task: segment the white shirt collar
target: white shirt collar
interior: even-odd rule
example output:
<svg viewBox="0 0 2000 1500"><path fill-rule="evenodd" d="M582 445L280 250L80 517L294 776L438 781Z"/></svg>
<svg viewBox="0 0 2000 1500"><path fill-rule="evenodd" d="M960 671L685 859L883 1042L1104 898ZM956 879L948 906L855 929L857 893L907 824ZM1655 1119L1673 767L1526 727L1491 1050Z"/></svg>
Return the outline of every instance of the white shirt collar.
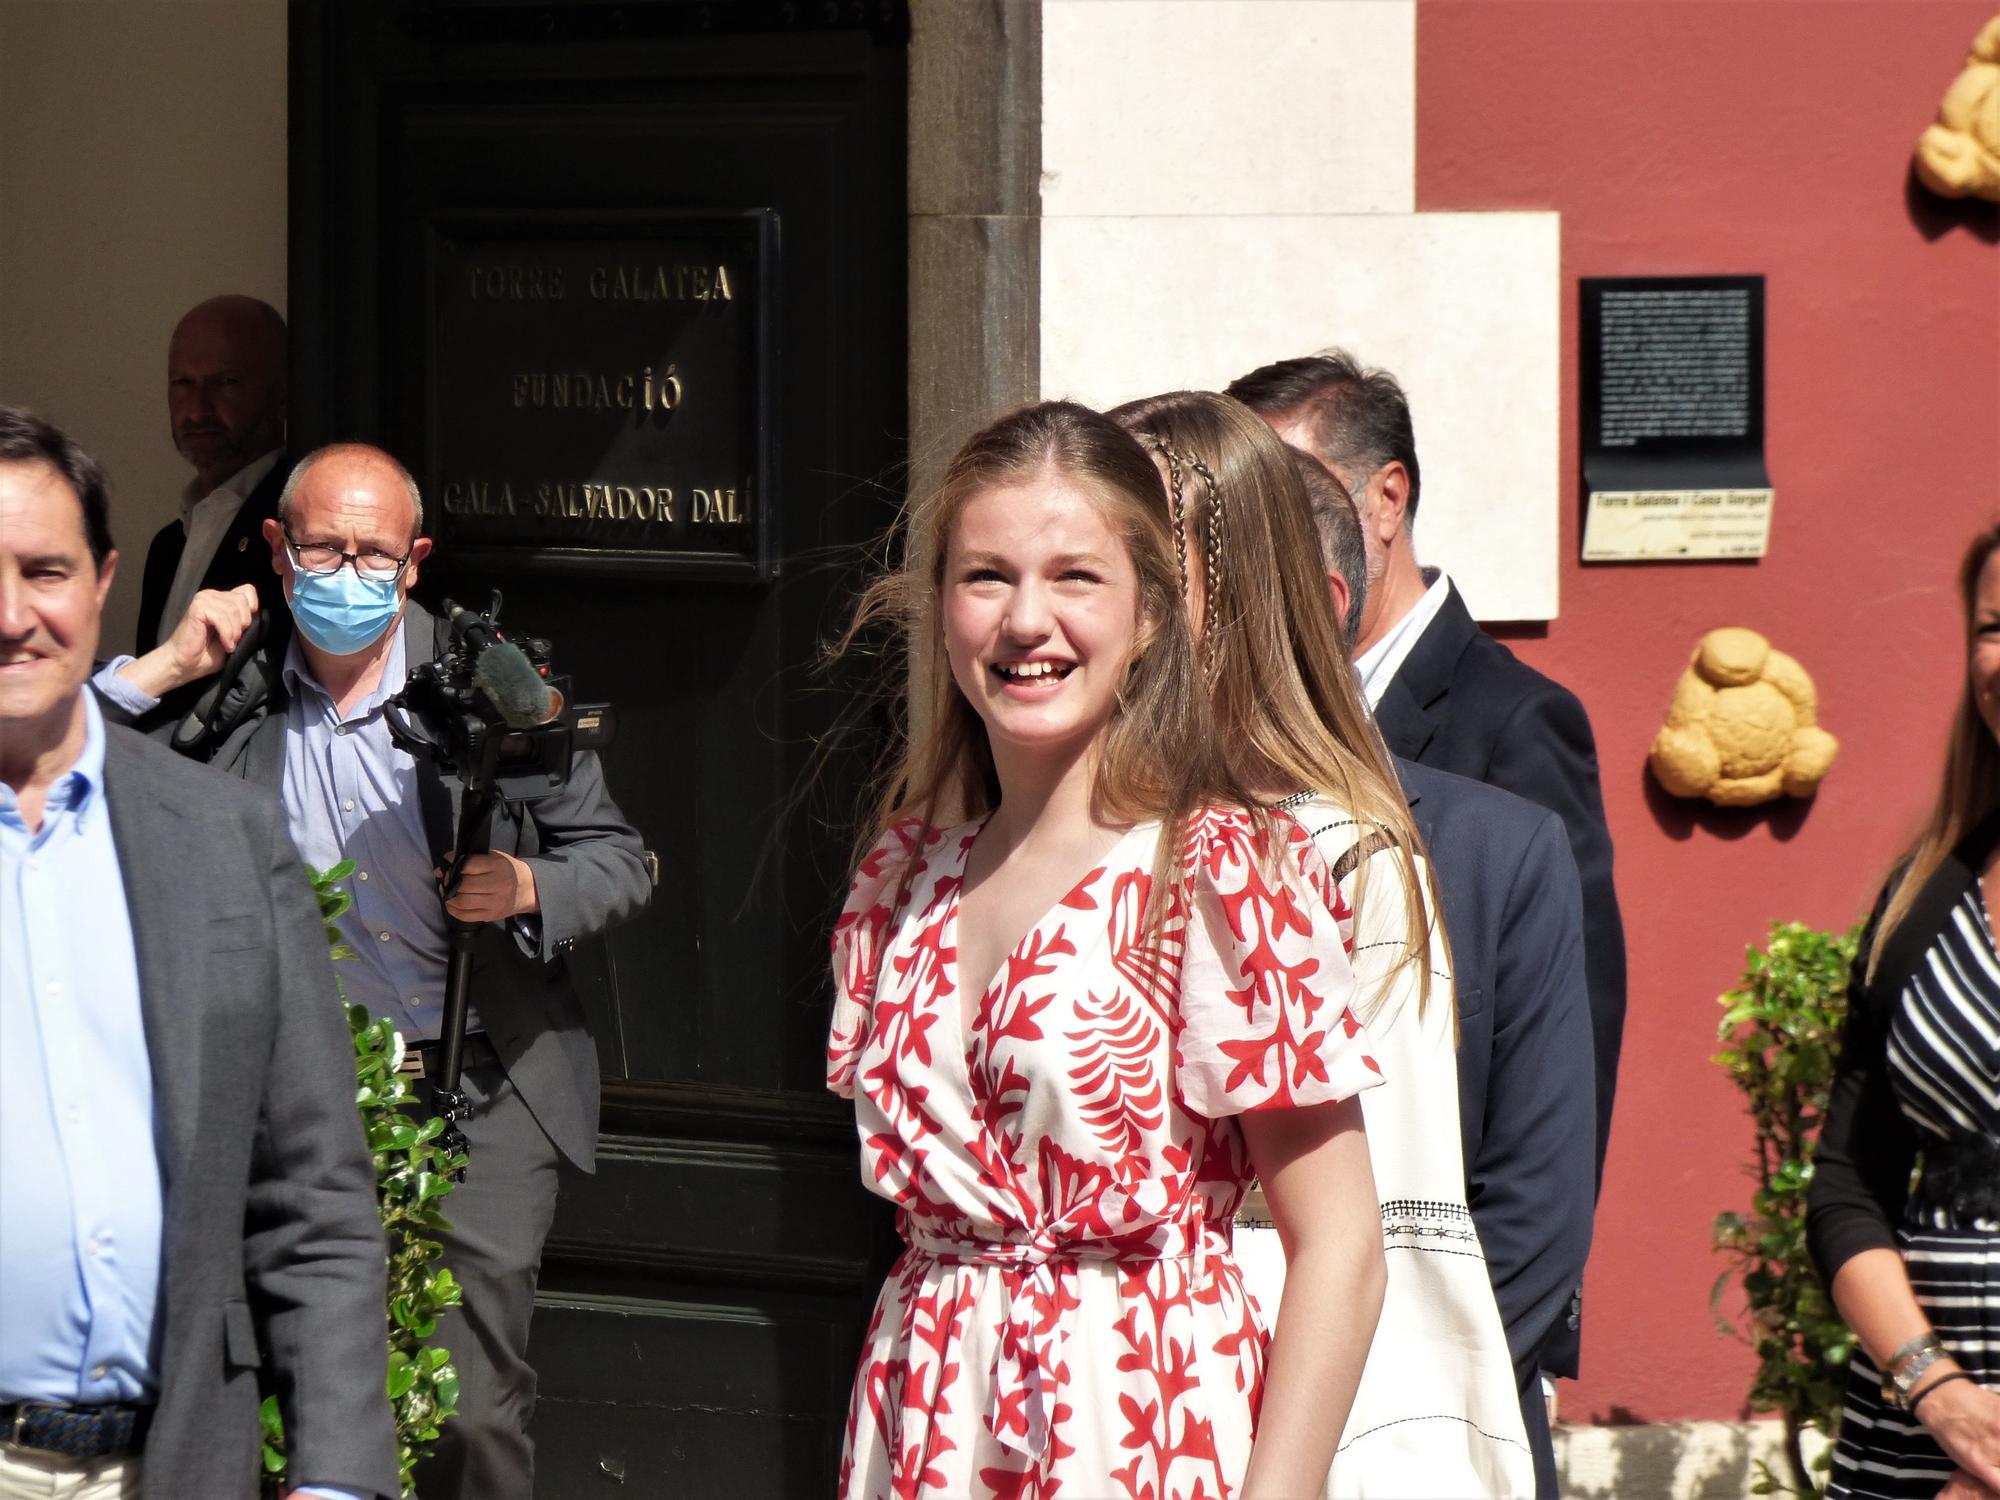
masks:
<svg viewBox="0 0 2000 1500"><path fill-rule="evenodd" d="M232 516L241 503L272 470L283 450L276 447L252 461L205 495L194 496L192 483L183 493L180 504L180 515L184 528L191 527L194 512L199 508L215 508L211 503L226 495L229 499L228 507Z"/></svg>
<svg viewBox="0 0 2000 1500"><path fill-rule="evenodd" d="M1429 625L1439 614L1450 592L1450 581L1442 569L1426 568L1421 571L1428 584L1425 594L1382 638L1355 659L1354 665L1370 710L1377 709L1393 678Z"/></svg>

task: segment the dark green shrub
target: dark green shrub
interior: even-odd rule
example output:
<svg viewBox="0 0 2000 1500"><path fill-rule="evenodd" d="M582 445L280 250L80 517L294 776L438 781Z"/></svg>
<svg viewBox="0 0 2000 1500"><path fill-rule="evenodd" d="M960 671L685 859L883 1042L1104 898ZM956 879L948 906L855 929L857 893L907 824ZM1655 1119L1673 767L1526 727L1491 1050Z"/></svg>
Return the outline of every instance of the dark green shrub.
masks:
<svg viewBox="0 0 2000 1500"><path fill-rule="evenodd" d="M443 1249L428 1233L450 1228L438 1205L453 1187L452 1173L466 1165L464 1155L448 1156L439 1143L445 1121L434 1117L419 1122L410 1114L415 1102L397 1066L401 1060L399 1042L388 1018L371 1019L363 1007L345 1005L355 1050L356 1100L373 1157L381 1217L388 1243L387 1365L386 1386L396 1421L403 1494L414 1496L412 1472L456 1407L459 1380L447 1349L430 1343L439 1314L462 1301L450 1269L435 1264ZM354 956L341 939L336 921L352 905L350 896L335 886L354 872L351 860L312 877L333 958L340 960ZM264 1469L281 1486L286 1463L282 1423L275 1397L266 1397L261 1407Z"/></svg>
<svg viewBox="0 0 2000 1500"><path fill-rule="evenodd" d="M1741 1281L1748 1313L1742 1324L1717 1316L1720 1331L1750 1344L1759 1362L1747 1398L1751 1410L1776 1412L1784 1421L1789 1484L1759 1460L1754 1493L1824 1494L1827 1455L1808 1466L1801 1441L1809 1425L1830 1439L1836 1431L1853 1339L1811 1266L1806 1249L1806 1194L1811 1179L1813 1152L1831 1086L1858 930L1832 934L1795 923L1773 923L1766 951L1749 948L1742 983L1719 998L1726 1011L1718 1031L1725 1049L1715 1056L1747 1097L1757 1148L1747 1171L1756 1184L1749 1213L1721 1213L1714 1222L1714 1247L1731 1262L1712 1289L1712 1311L1732 1277Z"/></svg>

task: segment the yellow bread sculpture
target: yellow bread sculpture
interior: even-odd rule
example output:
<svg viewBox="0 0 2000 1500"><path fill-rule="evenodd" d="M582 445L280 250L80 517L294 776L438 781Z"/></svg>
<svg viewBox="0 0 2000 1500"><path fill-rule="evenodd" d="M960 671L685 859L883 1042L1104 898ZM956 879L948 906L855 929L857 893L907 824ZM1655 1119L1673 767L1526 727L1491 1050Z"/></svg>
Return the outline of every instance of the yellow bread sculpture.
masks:
<svg viewBox="0 0 2000 1500"><path fill-rule="evenodd" d="M1832 766L1839 742L1817 724L1817 693L1811 678L1794 658L1774 649L1757 631L1725 627L1705 634L1679 681L1663 727L1653 742L1648 761L1662 787L1674 796L1702 797L1720 806L1751 806L1785 796L1809 797Z"/></svg>
<svg viewBox="0 0 2000 1500"><path fill-rule="evenodd" d="M2000 15L1996 15L1976 36L1961 73L1948 88L1939 107L1938 120L1920 136L1915 153L1915 171L1924 185L1937 194L1951 198L1973 196L2000 202Z"/></svg>

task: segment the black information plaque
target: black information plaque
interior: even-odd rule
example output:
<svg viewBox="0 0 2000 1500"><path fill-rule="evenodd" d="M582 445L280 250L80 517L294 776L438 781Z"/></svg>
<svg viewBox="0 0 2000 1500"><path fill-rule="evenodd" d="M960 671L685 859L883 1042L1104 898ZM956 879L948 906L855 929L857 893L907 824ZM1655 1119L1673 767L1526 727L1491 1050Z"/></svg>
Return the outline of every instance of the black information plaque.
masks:
<svg viewBox="0 0 2000 1500"><path fill-rule="evenodd" d="M770 291L775 282L776 217L763 209L744 214L451 222L433 234L430 484L441 534L457 562L545 571L767 579L775 567L768 401L773 379Z"/></svg>
<svg viewBox="0 0 2000 1500"><path fill-rule="evenodd" d="M1581 283L1579 382L1585 504L1583 561L1684 560L1761 557L1767 549L1774 496L1764 458L1764 281L1760 275L1656 278L1585 278Z"/></svg>

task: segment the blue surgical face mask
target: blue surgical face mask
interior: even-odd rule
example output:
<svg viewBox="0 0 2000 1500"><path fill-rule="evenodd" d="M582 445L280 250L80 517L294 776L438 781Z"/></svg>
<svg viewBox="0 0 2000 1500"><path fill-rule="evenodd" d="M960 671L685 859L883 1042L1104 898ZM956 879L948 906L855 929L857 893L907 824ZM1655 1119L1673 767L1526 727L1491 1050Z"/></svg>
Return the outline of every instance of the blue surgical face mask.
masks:
<svg viewBox="0 0 2000 1500"><path fill-rule="evenodd" d="M361 577L349 566L344 565L331 574L311 574L294 569L290 606L299 630L309 643L333 656L347 656L358 652L378 641L394 621L401 607L396 577L378 580Z"/></svg>

